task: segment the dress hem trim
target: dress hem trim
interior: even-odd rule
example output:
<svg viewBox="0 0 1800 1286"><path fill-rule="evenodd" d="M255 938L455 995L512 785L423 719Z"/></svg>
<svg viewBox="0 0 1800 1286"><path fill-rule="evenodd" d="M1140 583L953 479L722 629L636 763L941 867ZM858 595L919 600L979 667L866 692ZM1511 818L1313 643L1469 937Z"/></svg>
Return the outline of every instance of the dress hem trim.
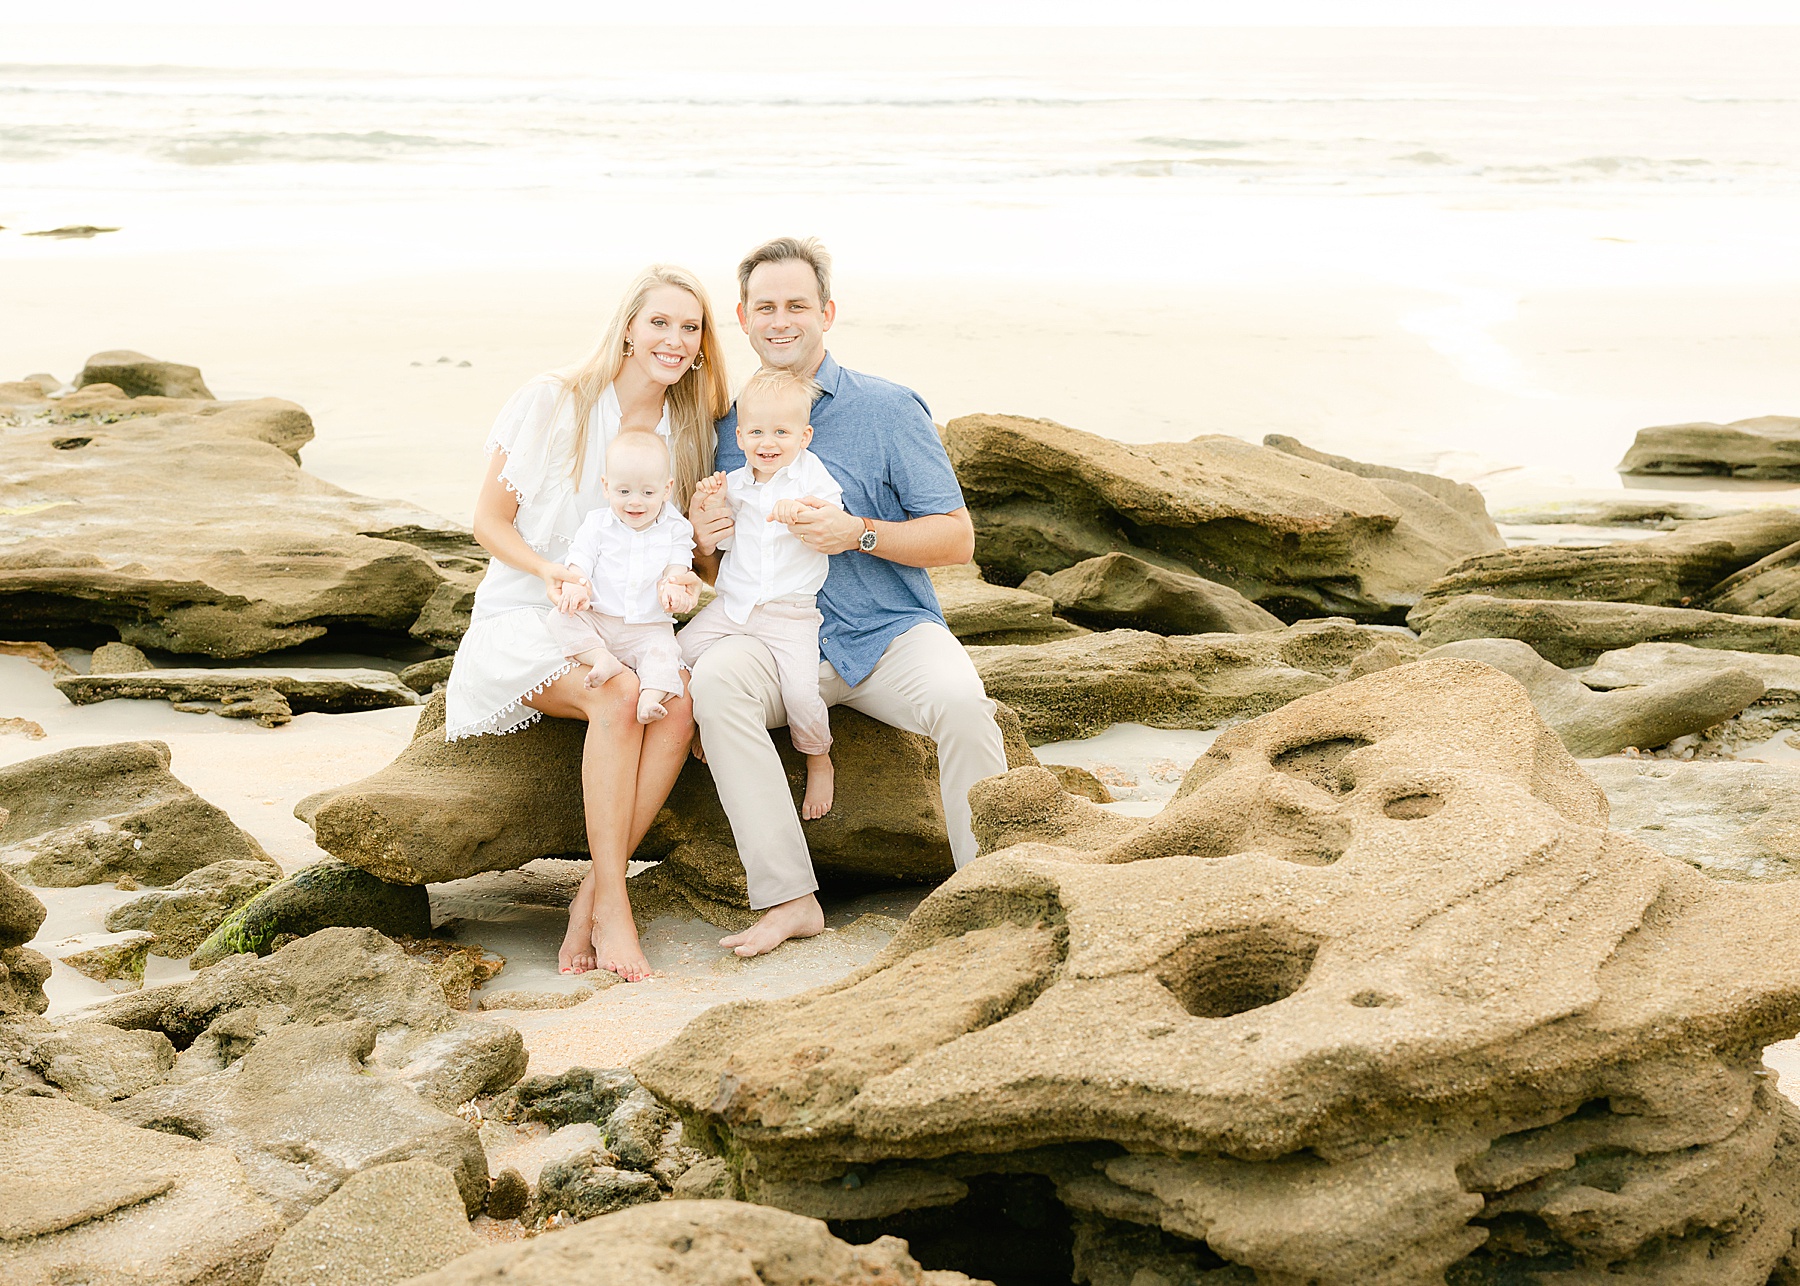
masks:
<svg viewBox="0 0 1800 1286"><path fill-rule="evenodd" d="M543 712L524 706L525 700L542 692L558 679L576 668L577 662L565 660L552 672L535 685L486 718L454 727L446 727L445 740L451 742L482 735L504 735L528 728L543 718ZM530 709L530 713L524 718L503 727L507 720L515 716L521 708Z"/></svg>

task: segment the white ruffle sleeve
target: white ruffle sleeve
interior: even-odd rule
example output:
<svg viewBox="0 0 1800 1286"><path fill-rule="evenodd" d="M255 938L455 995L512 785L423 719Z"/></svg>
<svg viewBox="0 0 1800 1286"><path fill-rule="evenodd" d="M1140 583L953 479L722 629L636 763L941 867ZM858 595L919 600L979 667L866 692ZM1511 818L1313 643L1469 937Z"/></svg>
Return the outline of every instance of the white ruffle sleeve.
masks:
<svg viewBox="0 0 1800 1286"><path fill-rule="evenodd" d="M558 533L571 531L579 522L574 481L567 474L568 462L573 459L575 436L573 408L563 394L562 380L554 375L544 375L526 384L509 399L498 415L485 445L489 452L502 451L506 458L499 477L520 502L515 524L528 545L547 558L559 558L563 552Z"/></svg>

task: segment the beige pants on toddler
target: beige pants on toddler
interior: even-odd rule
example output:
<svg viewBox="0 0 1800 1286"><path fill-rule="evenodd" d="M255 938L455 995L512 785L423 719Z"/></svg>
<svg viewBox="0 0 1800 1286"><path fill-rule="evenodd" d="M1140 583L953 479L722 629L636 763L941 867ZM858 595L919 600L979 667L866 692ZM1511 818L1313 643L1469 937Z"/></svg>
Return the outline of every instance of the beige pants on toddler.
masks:
<svg viewBox="0 0 1800 1286"><path fill-rule="evenodd" d="M762 641L773 658L791 739L795 748L805 755L828 754L832 741L828 711L820 690L819 634L823 619L811 595L772 600L755 607L744 625L732 621L717 598L700 612L682 630L678 640L683 659L691 666L711 645L726 637L745 636Z"/></svg>
<svg viewBox="0 0 1800 1286"><path fill-rule="evenodd" d="M601 646L637 673L641 688L666 692L679 696L684 691L681 658L671 622L628 624L621 618L587 610L568 613L553 609L546 623L552 638L570 659Z"/></svg>

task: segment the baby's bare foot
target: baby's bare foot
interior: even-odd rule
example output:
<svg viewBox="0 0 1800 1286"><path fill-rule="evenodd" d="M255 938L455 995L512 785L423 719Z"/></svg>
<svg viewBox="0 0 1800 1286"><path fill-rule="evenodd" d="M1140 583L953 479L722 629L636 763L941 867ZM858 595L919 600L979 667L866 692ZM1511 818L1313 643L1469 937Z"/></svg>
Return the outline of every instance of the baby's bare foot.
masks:
<svg viewBox="0 0 1800 1286"><path fill-rule="evenodd" d="M640 691L637 714L638 721L643 724L650 724L667 716L667 708L661 703L670 693L652 689Z"/></svg>
<svg viewBox="0 0 1800 1286"><path fill-rule="evenodd" d="M609 653L598 652L587 654L580 658L590 666L585 682L588 687L600 687L623 671L625 667L618 659Z"/></svg>
<svg viewBox="0 0 1800 1286"><path fill-rule="evenodd" d="M828 813L833 804L835 771L830 755L826 754L806 755L807 771L807 784L800 815L806 820L815 820Z"/></svg>

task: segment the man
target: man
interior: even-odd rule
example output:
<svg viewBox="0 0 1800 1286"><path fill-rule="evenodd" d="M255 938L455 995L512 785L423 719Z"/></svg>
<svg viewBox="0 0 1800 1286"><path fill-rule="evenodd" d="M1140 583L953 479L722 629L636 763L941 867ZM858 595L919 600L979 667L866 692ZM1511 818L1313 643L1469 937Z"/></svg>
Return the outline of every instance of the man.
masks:
<svg viewBox="0 0 1800 1286"><path fill-rule="evenodd" d="M739 321L763 363L811 376L824 390L812 409L812 449L843 488L842 508L814 507L790 527L806 544L832 557L830 571L816 602L821 613L821 694L891 725L930 737L937 743L944 812L954 858L959 868L976 854L967 798L973 783L1006 770L1003 740L977 672L943 619L925 568L966 563L973 555L973 527L956 478L924 402L903 386L839 367L824 345L835 316L826 251L815 239L780 238L755 249L739 264ZM764 954L789 938L816 935L825 927L810 856L769 729L786 724L774 661L764 644L741 635L716 643L698 660L691 683L698 733L746 871L751 907L764 913L750 930L721 939L743 957ZM718 568L717 543L731 532L730 512L717 497L692 506L697 570L710 581ZM728 471L740 466L735 410L718 423L717 468Z"/></svg>

